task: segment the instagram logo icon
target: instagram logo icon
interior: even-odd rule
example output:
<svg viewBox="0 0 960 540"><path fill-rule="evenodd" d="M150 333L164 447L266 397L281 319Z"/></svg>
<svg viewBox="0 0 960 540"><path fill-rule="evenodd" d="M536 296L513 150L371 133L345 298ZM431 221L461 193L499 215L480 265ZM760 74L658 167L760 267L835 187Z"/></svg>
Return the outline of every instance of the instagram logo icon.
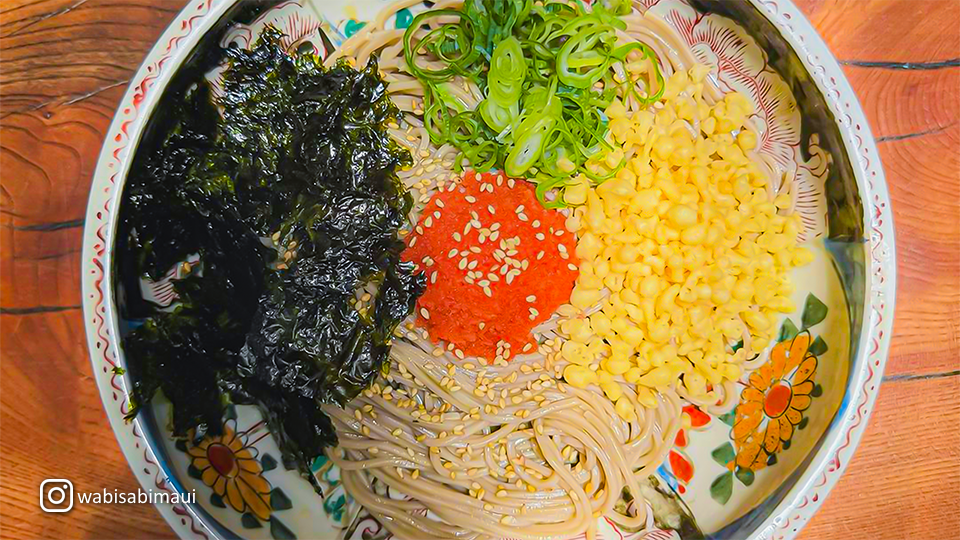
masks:
<svg viewBox="0 0 960 540"><path fill-rule="evenodd" d="M69 511L73 508L74 500L74 487L71 481L64 479L47 479L42 482L40 486L40 506L43 511L49 513L64 513Z"/></svg>

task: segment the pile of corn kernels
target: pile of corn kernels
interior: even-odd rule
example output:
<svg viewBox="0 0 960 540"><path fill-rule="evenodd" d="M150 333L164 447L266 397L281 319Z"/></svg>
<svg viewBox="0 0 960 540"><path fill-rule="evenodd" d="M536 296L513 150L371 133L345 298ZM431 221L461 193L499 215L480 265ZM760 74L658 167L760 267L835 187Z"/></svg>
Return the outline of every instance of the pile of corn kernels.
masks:
<svg viewBox="0 0 960 540"><path fill-rule="evenodd" d="M752 111L748 99L733 92L711 107L701 97L706 68L698 66L669 77L661 102L648 109L630 114L619 101L606 110L614 149L592 164L597 170L614 169L628 156L632 156L616 176L596 186L584 178L566 188L562 196L573 208L566 227L578 235L579 278L559 326L562 336L563 380L579 389L597 383L625 420L635 416L634 405L623 396L623 384L635 385L638 402L645 407L656 407L655 391L682 384L688 396L714 398L709 386L740 378L746 353L761 351L774 336L780 316L794 311L789 270L812 261L814 254L796 244L801 224L797 214L785 215L792 205L788 192L771 199L766 176L748 154L757 145L756 134L744 128ZM745 346L733 353L733 345L742 340ZM700 118L698 133L694 133L695 118Z"/></svg>

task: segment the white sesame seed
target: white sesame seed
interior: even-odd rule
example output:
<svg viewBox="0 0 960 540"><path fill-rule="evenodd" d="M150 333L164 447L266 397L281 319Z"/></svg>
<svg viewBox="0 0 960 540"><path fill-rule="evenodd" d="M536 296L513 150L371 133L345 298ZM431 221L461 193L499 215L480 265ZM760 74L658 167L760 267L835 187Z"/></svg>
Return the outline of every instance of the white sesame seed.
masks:
<svg viewBox="0 0 960 540"><path fill-rule="evenodd" d="M431 284L435 284L437 280L438 274L437 270L432 273L430 280L431 282Z"/></svg>
<svg viewBox="0 0 960 540"><path fill-rule="evenodd" d="M450 250L447 255L448 258L452 258L456 256L458 252L459 251L455 248L454 248Z"/></svg>
<svg viewBox="0 0 960 540"><path fill-rule="evenodd" d="M488 297L492 297L492 292L489 286L485 286L487 287L483 287L483 291L486 296Z"/></svg>
<svg viewBox="0 0 960 540"><path fill-rule="evenodd" d="M488 205L487 208L488 212L492 215L495 215L495 210L493 206L492 205Z"/></svg>
<svg viewBox="0 0 960 540"><path fill-rule="evenodd" d="M430 319L429 311L425 308L421 308L420 311L421 316L425 319L428 320Z"/></svg>
<svg viewBox="0 0 960 540"><path fill-rule="evenodd" d="M545 254L545 252L541 250L542 251L538 252L536 259L539 260L541 260Z"/></svg>
<svg viewBox="0 0 960 540"><path fill-rule="evenodd" d="M468 259L464 258L463 258L459 261L458 265L458 269L462 270L466 269L468 264Z"/></svg>
<svg viewBox="0 0 960 540"><path fill-rule="evenodd" d="M545 237L543 233L538 233L534 236L540 241L544 241L545 239Z"/></svg>
<svg viewBox="0 0 960 540"><path fill-rule="evenodd" d="M476 203L476 198L472 196L466 196L465 199L468 203L472 204Z"/></svg>
<svg viewBox="0 0 960 540"><path fill-rule="evenodd" d="M460 242L462 239L461 233L455 232L452 235L453 239L457 242Z"/></svg>
<svg viewBox="0 0 960 540"><path fill-rule="evenodd" d="M444 208L445 205L442 200L438 199L437 198L436 205L440 208Z"/></svg>

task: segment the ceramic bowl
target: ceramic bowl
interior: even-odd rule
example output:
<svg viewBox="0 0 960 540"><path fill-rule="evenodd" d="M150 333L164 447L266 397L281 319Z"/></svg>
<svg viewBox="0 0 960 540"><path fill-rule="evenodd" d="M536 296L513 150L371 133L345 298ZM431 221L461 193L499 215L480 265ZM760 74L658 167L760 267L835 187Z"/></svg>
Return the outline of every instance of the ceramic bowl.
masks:
<svg viewBox="0 0 960 540"><path fill-rule="evenodd" d="M753 101L757 112L752 118L762 135L759 153L782 164L796 166L804 243L817 254L815 262L795 272L797 312L784 317L778 340L764 353L768 361L741 381L740 406L732 413L717 417L688 406L689 425L682 430L656 476L665 489L675 494L702 531L712 538L792 538L819 507L851 459L876 399L889 344L895 286L893 227L888 195L875 143L861 109L838 64L806 19L788 0L637 0L638 4L665 17L726 88L741 91ZM276 444L253 407L230 407L224 419L224 435L193 446L173 440L167 427L171 407L160 398L133 421L124 421L129 384L118 339L133 322L119 319L112 260L114 235L124 182L139 141L170 79L208 36L246 47L268 23L285 31L289 48L312 47L319 55L342 42L385 6L382 0L306 0L260 5L250 20L235 22L239 4L236 0L191 0L151 50L122 100L103 147L93 180L84 236L82 272L86 329L93 368L107 414L127 461L144 488L172 494L196 493L196 501L157 505L162 515L181 538L285 538L386 539L390 534L343 491L336 467L321 457L312 466L325 491L322 498L296 473L285 470ZM170 286L174 271L161 281L141 280L140 295L164 306L176 301ZM602 520L600 538L677 538L678 532L657 530L654 522L642 533L627 533ZM389 24L403 28L413 17L403 10Z"/></svg>

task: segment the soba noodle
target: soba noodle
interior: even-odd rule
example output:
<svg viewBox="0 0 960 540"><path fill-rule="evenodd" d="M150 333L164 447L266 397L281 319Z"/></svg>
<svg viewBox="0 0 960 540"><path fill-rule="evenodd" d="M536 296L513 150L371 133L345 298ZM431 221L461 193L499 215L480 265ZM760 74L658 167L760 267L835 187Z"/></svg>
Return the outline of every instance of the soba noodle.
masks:
<svg viewBox="0 0 960 540"><path fill-rule="evenodd" d="M612 403L588 390L580 390L556 381L555 374L540 364L535 355L517 358L509 366L477 366L448 354L437 357L419 347L425 343L415 330L406 330L404 339L394 344L389 376L344 409L328 408L340 436L340 446L329 455L340 468L345 489L400 538L562 538L593 528L598 516L605 516L625 527L641 527L646 521L646 504L631 505L629 514L615 511L623 489L639 495L638 482L650 475L664 458L680 426L680 396L674 393L661 394L659 408L645 409L637 403L633 385L623 384L624 393L638 407L636 421L626 422L615 413Z"/></svg>
<svg viewBox="0 0 960 540"><path fill-rule="evenodd" d="M540 350L491 366L454 355L453 348L434 348L425 332L408 323L393 346L389 374L344 409L326 406L340 437L340 445L327 453L340 468L344 489L397 537L404 539L566 538L584 532L592 537L598 517L604 516L625 528L642 528L647 521L648 506L639 486L662 462L680 428L682 402L692 403L715 415L730 410L738 398L732 381L715 387L711 399L690 397L682 387L658 394L658 408L646 408L638 403L634 385L622 383L623 395L632 401L637 413L632 421L621 420L612 403L595 390L574 388L559 381L563 366L552 348L554 318L537 329ZM415 165L400 175L417 200L412 221L437 189L453 189L458 177L452 170L457 148L433 145L422 121L423 85L404 70L403 31L385 28L397 11L421 4L420 0L402 0L387 7L329 57L329 64L344 56L361 66L375 53L390 96L404 113L401 123L390 126L392 135L413 154ZM618 35L621 40L639 40L651 47L662 61L665 77L698 64L694 54L675 31L657 16L635 12L625 17L626 29ZM752 159L770 175L771 197L790 188L792 175L753 153ZM449 88L471 110L484 98L478 88L467 79L455 78ZM709 103L716 103L725 93L712 75L707 77L702 96ZM438 1L435 8L459 8L460 0ZM744 325L744 349L751 351L750 333ZM634 98L625 103L631 111L641 107ZM423 66L440 68L424 57ZM699 118L689 128L698 130Z"/></svg>

